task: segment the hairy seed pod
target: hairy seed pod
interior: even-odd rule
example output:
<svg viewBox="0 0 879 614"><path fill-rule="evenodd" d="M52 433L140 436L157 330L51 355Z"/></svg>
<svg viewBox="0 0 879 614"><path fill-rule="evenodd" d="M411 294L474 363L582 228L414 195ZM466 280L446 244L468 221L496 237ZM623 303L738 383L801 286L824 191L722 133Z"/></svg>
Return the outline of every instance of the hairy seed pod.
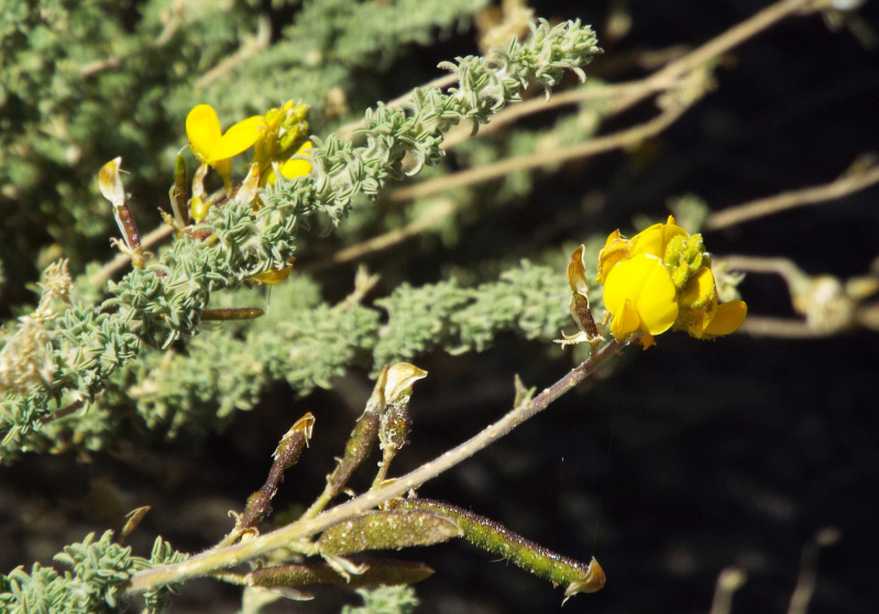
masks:
<svg viewBox="0 0 879 614"><path fill-rule="evenodd" d="M458 507L442 502L425 499L408 499L397 501L395 509L429 512L449 518L462 530L464 539L472 545L511 562L521 568L556 585L565 586L565 600L578 593L597 592L605 586L606 578L603 569L594 557L588 564L568 558L547 549L513 532L494 521Z"/></svg>
<svg viewBox="0 0 879 614"><path fill-rule="evenodd" d="M321 563L287 564L259 569L247 574L247 584L251 586L259 586L268 588L287 587L301 588L316 585L334 585L355 588L383 585L414 584L423 581L433 574L434 570L423 563L388 559L364 559L367 568L362 574L352 576L347 580L328 565Z"/></svg>
<svg viewBox="0 0 879 614"><path fill-rule="evenodd" d="M341 556L369 550L385 550L437 544L462 535L461 530L456 523L444 516L422 511L378 511L367 513L337 524L324 531L317 543L321 553Z"/></svg>

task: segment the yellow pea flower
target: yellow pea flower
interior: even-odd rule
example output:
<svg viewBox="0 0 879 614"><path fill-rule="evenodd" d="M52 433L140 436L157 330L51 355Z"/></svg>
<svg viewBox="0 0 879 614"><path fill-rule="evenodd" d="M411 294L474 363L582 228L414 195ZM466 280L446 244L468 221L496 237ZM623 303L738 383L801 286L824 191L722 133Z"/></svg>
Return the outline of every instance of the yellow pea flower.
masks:
<svg viewBox="0 0 879 614"><path fill-rule="evenodd" d="M245 151L255 144L265 128L265 120L259 115L249 117L234 124L224 132L221 131L221 125L217 114L213 107L207 104L198 104L190 111L186 119L186 132L194 152L203 162L212 165L220 161L229 159Z"/></svg>
<svg viewBox="0 0 879 614"><path fill-rule="evenodd" d="M661 260L648 254L640 254L619 262L610 270L605 283L604 294L605 306L613 316L611 331L615 338L623 339L638 331L647 336L658 335L670 329L677 320L679 308L676 298L677 291L667 270Z"/></svg>
<svg viewBox="0 0 879 614"><path fill-rule="evenodd" d="M307 158L313 148L313 143L310 141L305 141L297 150L294 155L278 167L280 174L288 180L306 176L311 173L313 167L311 163ZM267 180L267 184L273 184L278 180L274 170L268 173Z"/></svg>
<svg viewBox="0 0 879 614"><path fill-rule="evenodd" d="M188 113L185 123L186 132L193 152L202 162L216 169L228 186L231 182L231 159L247 150L255 144L265 130L265 119L259 115L249 117L234 124L223 133L218 115L212 106L207 104L198 104Z"/></svg>
<svg viewBox="0 0 879 614"><path fill-rule="evenodd" d="M266 128L255 146L254 155L254 161L259 163L261 172L264 176L270 169L273 162L279 162L287 158L307 139L309 132L308 114L310 109L308 105L287 100L282 106L269 109L263 116Z"/></svg>
<svg viewBox="0 0 879 614"><path fill-rule="evenodd" d="M611 332L617 340L622 340L640 332L642 345L646 348L654 344L653 336L673 328L686 331L695 338L706 339L729 334L737 330L747 315L747 305L741 300L720 304L714 277L710 267L710 256L705 252L701 235L688 233L677 224L672 215L666 222L652 225L629 239L616 230L609 235L598 259L598 281L604 284L604 302L609 315Z"/></svg>

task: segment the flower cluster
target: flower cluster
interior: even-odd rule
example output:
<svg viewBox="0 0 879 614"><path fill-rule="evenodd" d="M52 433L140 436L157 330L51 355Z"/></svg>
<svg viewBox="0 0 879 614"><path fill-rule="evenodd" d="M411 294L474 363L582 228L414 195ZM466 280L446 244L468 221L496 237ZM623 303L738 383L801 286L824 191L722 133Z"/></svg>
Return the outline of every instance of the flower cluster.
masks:
<svg viewBox="0 0 879 614"><path fill-rule="evenodd" d="M673 329L684 330L697 339L708 339L729 334L739 328L747 315L747 305L741 300L720 303L710 260L700 234L688 234L670 215L666 222L654 224L631 238L626 238L617 229L610 234L599 254L598 281L604 285L604 303L609 315L611 332L616 339L623 340L638 332L643 348L655 345L654 336Z"/></svg>
<svg viewBox="0 0 879 614"><path fill-rule="evenodd" d="M191 149L201 163L193 178L190 214L197 223L206 217L210 205L205 199L203 182L209 168L215 169L223 180L228 195L232 193L232 159L249 149L254 148L253 160L236 198L250 202L255 199L258 188L275 182L278 174L289 180L306 176L313 170L307 158L313 144L306 140L309 126L307 120L308 106L288 100L283 106L271 109L263 115L255 115L239 121L223 132L218 115L212 106L205 104L196 105L187 115L185 126Z"/></svg>
<svg viewBox="0 0 879 614"><path fill-rule="evenodd" d="M259 204L258 193L260 188L276 183L278 176L291 180L309 175L313 169L309 157L314 144L307 139L309 125L307 119L309 107L303 104L294 104L291 99L281 106L269 109L264 115L255 115L239 121L223 132L216 110L208 104L198 104L187 114L186 131L192 151L201 162L193 177L191 198L189 202L190 216L197 224L206 217L212 203L206 196L204 180L209 168L214 168L223 180L227 197L232 195L234 191L232 181L232 158L253 147L254 155L247 174L235 194L235 201L258 208ZM250 282L262 284L276 284L286 279L292 269L292 263L280 269L269 269L251 277Z"/></svg>

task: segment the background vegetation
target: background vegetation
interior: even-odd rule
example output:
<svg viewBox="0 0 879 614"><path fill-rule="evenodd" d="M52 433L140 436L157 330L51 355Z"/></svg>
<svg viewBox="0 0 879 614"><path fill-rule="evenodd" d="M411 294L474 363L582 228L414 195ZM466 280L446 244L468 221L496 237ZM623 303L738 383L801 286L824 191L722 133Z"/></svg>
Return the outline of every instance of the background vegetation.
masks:
<svg viewBox="0 0 879 614"><path fill-rule="evenodd" d="M580 101L488 126L478 139L456 131L446 160L415 179L391 184L375 205L358 206L332 234L317 226L297 244L297 272L285 284L218 295L214 305L263 306L268 313L252 323L206 324L186 343L144 353L120 372L90 409L56 421L28 444L45 455L7 449L0 475L0 571L50 558L65 545L119 526L125 513L141 504L153 507L129 542L147 558L157 533L187 553L215 544L231 527L228 517L263 480L279 437L308 409L317 415L316 439L275 499L276 521L297 513L317 494L371 388L370 373L390 359L410 359L431 372L412 401L415 431L395 470L412 469L474 433L510 406L512 373L541 388L570 367L571 357L549 342L568 321L563 263L574 244L594 241L618 226L628 231L675 209L684 222L703 229L712 252L749 274L739 288L754 314L744 333L707 344L668 334L649 353L629 352L609 374L421 491L488 515L560 552L584 560L597 555L609 576L605 591L569 602L574 611L708 611L719 579L747 574L732 611L788 611L798 578L807 584L816 535L824 543L809 612L867 612L876 599L868 539L873 514L866 503L879 458L871 403L878 363L875 310L848 281L876 279L879 227L873 161L877 88L875 6L783 18L749 34L737 47L688 67L686 84L655 82L638 101L626 102L645 80L768 5L758 0L723 1L700 13L686 2L486 2L479 0L401 1L45 2L0 2L0 272L0 314L9 321L34 309L39 272L60 256L68 259L78 299L94 301L107 278L128 271L101 268L115 256L108 239L116 234L109 205L98 195L93 176L104 162L121 154L135 214L144 232L158 226L187 112L196 102L211 102L227 122L294 98L312 105L311 132L323 137L361 117L366 108L440 76L436 62L487 50L496 36L525 33L529 10L554 22L577 17L594 25L605 53L588 67L590 91L568 76L559 89L583 94ZM544 582L456 542L412 554L438 571L417 589L421 611L528 612L557 609L561 596ZM715 212L780 193L835 182L839 191L821 205L731 222ZM202 579L186 585L171 611L235 611L241 591ZM360 302L347 302L359 263L381 277ZM356 598L327 591L308 610L335 611ZM632 83L632 87L599 96L600 85Z"/></svg>

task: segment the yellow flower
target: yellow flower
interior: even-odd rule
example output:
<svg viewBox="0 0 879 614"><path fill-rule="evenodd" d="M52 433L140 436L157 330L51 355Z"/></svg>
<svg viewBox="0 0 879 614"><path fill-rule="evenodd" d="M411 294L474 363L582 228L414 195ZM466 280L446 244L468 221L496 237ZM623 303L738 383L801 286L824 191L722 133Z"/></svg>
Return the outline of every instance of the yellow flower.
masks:
<svg viewBox="0 0 879 614"><path fill-rule="evenodd" d="M638 331L651 335L661 334L673 326L678 316L679 308L676 299L676 289L667 270L661 260L648 254L640 254L617 263L610 271L606 279L604 293L605 306L613 316L611 331L616 339L623 339Z"/></svg>
<svg viewBox="0 0 879 614"><path fill-rule="evenodd" d="M187 115L185 124L187 136L194 153L202 162L215 168L228 186L231 181L231 159L253 146L265 130L265 119L259 115L249 117L234 124L223 133L216 111L209 104L198 104Z"/></svg>
<svg viewBox="0 0 879 614"><path fill-rule="evenodd" d="M310 109L308 105L287 100L282 106L269 109L263 116L266 128L261 137L256 144L254 154L254 160L260 164L261 173L265 174L270 168L272 163L283 160L288 157L307 139L309 132L309 125L307 117Z"/></svg>
<svg viewBox="0 0 879 614"><path fill-rule="evenodd" d="M259 115L249 117L234 124L223 133L219 119L213 107L207 104L199 104L190 111L186 119L186 130L193 152L204 162L210 165L232 158L245 151L255 144L265 128L265 120Z"/></svg>
<svg viewBox="0 0 879 614"><path fill-rule="evenodd" d="M630 239L623 237L617 229L609 235L598 259L598 281L604 284L604 303L611 319L610 327L615 339L622 340L640 332L642 345L646 348L654 344L653 336L673 328L686 331L695 338L704 339L730 334L740 327L747 314L747 305L741 300L720 304L714 277L710 267L710 256L705 252L701 234L689 235L670 215L666 222L652 225Z"/></svg>
<svg viewBox="0 0 879 614"><path fill-rule="evenodd" d="M292 157L279 166L279 170L281 175L288 180L306 176L312 171L312 165L308 158L313 147L312 141L305 141L298 149ZM273 184L276 182L277 178L274 170L271 170L267 177L267 184Z"/></svg>

